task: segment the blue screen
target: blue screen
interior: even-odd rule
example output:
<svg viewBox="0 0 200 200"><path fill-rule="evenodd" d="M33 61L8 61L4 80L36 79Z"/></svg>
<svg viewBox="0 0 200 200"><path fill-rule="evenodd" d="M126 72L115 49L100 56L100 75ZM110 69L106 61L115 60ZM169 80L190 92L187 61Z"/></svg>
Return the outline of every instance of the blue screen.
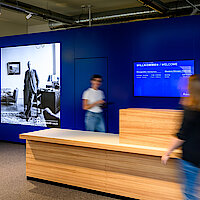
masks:
<svg viewBox="0 0 200 200"><path fill-rule="evenodd" d="M187 87L188 83L188 77L194 74L194 60L186 60L182 61L167 61L145 62L134 62L134 96L141 96L162 97L184 97L189 96Z"/></svg>

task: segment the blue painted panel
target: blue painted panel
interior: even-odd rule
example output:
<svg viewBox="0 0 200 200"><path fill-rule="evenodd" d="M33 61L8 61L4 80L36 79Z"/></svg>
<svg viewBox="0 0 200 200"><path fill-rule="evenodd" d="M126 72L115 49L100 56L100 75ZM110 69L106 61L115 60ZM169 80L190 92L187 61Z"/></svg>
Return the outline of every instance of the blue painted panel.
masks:
<svg viewBox="0 0 200 200"><path fill-rule="evenodd" d="M24 45L45 43L60 42L62 47L61 92L61 128L70 128L74 129L84 127L80 119L75 120L75 114L77 117L79 110L74 108L81 105L75 98L75 86L80 83L75 79L75 62L74 58L83 58L106 57L108 60L108 88L107 99L114 103L108 107L109 118L108 119L108 132L118 133L119 129L119 109L123 108L134 107L159 108L165 108L180 109L179 98L167 98L133 97L133 62L140 61L177 60L195 60L195 72L200 74L200 25L199 27L200 16L189 16L191 17L171 18L167 19L146 21L130 23L97 27L76 29L63 31L57 31L45 33L6 37L0 38L0 47ZM33 131L38 129L38 127L19 126L15 125L0 124L0 139L14 141L18 141L18 134L24 132ZM82 75L89 73L89 68L80 74Z"/></svg>
<svg viewBox="0 0 200 200"><path fill-rule="evenodd" d="M108 53L109 54L111 42L110 41L110 37L113 33L113 32L112 28L115 26L100 26L98 27L85 28L77 29L75 31L75 57L78 58L100 57L107 57Z"/></svg>
<svg viewBox="0 0 200 200"><path fill-rule="evenodd" d="M87 58L85 59L75 59L75 114L76 112L75 121L75 126L77 130L85 130L84 122L84 118L85 112L82 108L82 96L83 92L91 86L90 81L91 76L94 74L98 74L102 76L103 78L102 86L99 88L104 91L105 97L107 97L107 58ZM107 124L107 114L105 111L105 124Z"/></svg>
<svg viewBox="0 0 200 200"><path fill-rule="evenodd" d="M69 128L74 129L74 83L74 42L73 31L56 31L54 32L43 33L6 37L0 38L0 47L19 46L29 45L34 44L50 43L61 42L61 128ZM23 142L23 140L19 140L19 134L22 133L44 129L44 128L40 127L26 126L20 125L0 124L0 140L4 140L16 142Z"/></svg>
<svg viewBox="0 0 200 200"><path fill-rule="evenodd" d="M74 117L75 116L74 109L74 41L73 32L69 32L67 35L68 32L62 32L62 34L61 38L63 39L61 43L62 47L62 64L61 73L62 77L61 82L61 128L66 128L73 129L75 128Z"/></svg>

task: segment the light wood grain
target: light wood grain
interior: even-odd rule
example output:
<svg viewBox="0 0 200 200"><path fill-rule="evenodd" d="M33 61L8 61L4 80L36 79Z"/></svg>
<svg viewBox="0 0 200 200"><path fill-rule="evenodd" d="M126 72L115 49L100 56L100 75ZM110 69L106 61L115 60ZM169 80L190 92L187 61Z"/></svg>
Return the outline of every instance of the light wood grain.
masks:
<svg viewBox="0 0 200 200"><path fill-rule="evenodd" d="M132 144L165 148L169 147L169 143L173 136L179 129L182 118L182 111L178 110L160 109L137 109L139 108L133 109L121 109L119 119L120 117L120 123L119 121L120 127L119 126L120 141L121 143Z"/></svg>
<svg viewBox="0 0 200 200"><path fill-rule="evenodd" d="M166 167L163 167L160 163L159 157L122 152L74 146L41 142L35 141L27 141L26 160L26 175L32 177L81 187L120 195L130 197L146 200L158 200L163 199L163 194L166 200L174 200L181 199L180 188L177 177L178 175L176 169L176 159L171 159Z"/></svg>
<svg viewBox="0 0 200 200"><path fill-rule="evenodd" d="M125 109L120 111L120 136L115 134L81 131L62 129L48 129L29 133L21 134L19 138L27 140L26 159L26 175L32 177L86 188L101 191L144 200L177 200L182 199L178 177L178 172L177 159L173 158L180 157L181 150L176 150L166 167L160 164L160 157L166 150L169 144L169 141L172 136L179 128L182 115L182 111L169 110L137 109Z"/></svg>
<svg viewBox="0 0 200 200"><path fill-rule="evenodd" d="M143 145L135 143L135 145L129 144L120 143L118 134L102 133L92 132L82 131L63 129L47 129L45 130L37 131L29 133L20 134L20 138L23 139L38 141L44 142L61 144L77 146L87 147L117 151L136 153L149 155L160 156L166 151L166 148ZM176 157L180 155L180 150L176 150L172 155L172 157Z"/></svg>
<svg viewBox="0 0 200 200"><path fill-rule="evenodd" d="M152 156L142 155L127 153L120 152L108 151L107 155L109 158L107 165L107 176L108 192L113 193L119 194L125 196L132 197L137 199L152 200L159 200L163 199L170 200L181 199L180 185L179 185L178 181L177 164L177 160L173 159L170 160L167 166L163 167L160 163L160 158Z"/></svg>
<svg viewBox="0 0 200 200"><path fill-rule="evenodd" d="M68 146L64 145L56 144L42 143L44 142L27 141L26 160L26 174L27 176L41 179L77 186L97 190L105 190L105 183L106 175L105 168L106 152L98 149L92 149L81 147Z"/></svg>

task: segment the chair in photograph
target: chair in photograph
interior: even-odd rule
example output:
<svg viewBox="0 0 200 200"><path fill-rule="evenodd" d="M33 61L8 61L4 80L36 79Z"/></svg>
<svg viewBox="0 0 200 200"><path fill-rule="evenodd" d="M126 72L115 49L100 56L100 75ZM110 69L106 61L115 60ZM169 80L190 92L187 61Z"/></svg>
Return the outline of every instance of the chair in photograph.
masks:
<svg viewBox="0 0 200 200"><path fill-rule="evenodd" d="M17 105L18 93L18 88L17 88L15 89L14 89L13 93L9 91L3 95L1 97L1 103L6 103L6 105L13 104Z"/></svg>

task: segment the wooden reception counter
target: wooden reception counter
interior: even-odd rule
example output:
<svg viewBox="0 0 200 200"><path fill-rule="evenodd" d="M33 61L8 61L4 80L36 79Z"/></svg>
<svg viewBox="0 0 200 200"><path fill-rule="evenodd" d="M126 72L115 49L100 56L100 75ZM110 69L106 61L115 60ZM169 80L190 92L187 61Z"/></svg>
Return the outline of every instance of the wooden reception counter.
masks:
<svg viewBox="0 0 200 200"><path fill-rule="evenodd" d="M48 129L19 135L21 139L26 139L26 176L31 177L71 185L95 190L144 200L174 200L181 199L180 186L178 182L178 178L176 162L176 156L181 152L178 150L174 153L167 166L160 165L160 157L166 150L166 148L143 145L133 144L123 144L119 142L119 135L114 134L91 132L60 129Z"/></svg>

